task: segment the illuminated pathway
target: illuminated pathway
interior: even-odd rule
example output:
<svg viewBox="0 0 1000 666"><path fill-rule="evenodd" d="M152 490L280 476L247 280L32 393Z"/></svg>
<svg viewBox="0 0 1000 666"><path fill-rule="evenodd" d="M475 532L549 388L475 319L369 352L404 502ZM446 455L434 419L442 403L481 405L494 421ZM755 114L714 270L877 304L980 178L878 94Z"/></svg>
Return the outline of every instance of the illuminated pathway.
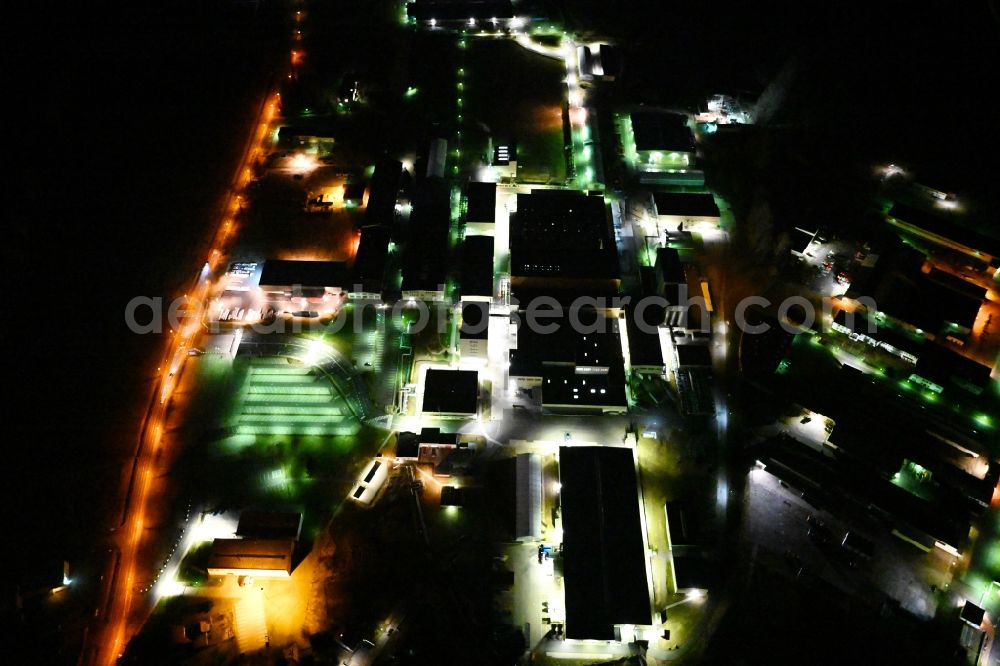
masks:
<svg viewBox="0 0 1000 666"><path fill-rule="evenodd" d="M252 176L251 166L259 157L278 103L278 93L267 93L261 103L255 130L251 135L225 203L206 261L185 298L190 309L184 313L181 330L171 332L158 373L158 381L145 417L135 456L132 473L115 545L120 557L114 574L108 578L107 607L103 609L104 624L94 627L82 654L81 663L96 664L114 664L123 652L134 629L133 625L141 608L151 600L137 585L153 576L146 574L138 561L139 549L145 545L143 535L147 520L147 509L151 507L153 478L160 476L157 453L161 443L166 411L193 339L199 333L212 287L211 274L222 262L227 243L235 230L235 215L240 208L241 192Z"/></svg>

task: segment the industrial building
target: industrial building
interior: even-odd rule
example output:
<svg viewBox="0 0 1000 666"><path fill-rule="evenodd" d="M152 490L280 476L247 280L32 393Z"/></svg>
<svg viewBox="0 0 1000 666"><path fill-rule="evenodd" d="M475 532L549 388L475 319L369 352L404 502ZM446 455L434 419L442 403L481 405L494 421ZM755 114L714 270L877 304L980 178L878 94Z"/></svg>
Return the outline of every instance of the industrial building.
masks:
<svg viewBox="0 0 1000 666"><path fill-rule="evenodd" d="M542 533L542 479L541 458L535 453L523 453L516 456L515 463L515 480L516 484L515 505L515 538L520 541L529 541L541 539Z"/></svg>
<svg viewBox="0 0 1000 666"><path fill-rule="evenodd" d="M681 305L684 294L679 288L687 282L685 270L677 248L662 247L657 249L654 266L656 286L656 293L665 298L672 305Z"/></svg>
<svg viewBox="0 0 1000 666"><path fill-rule="evenodd" d="M350 272L351 278L351 291L349 296L353 299L380 300L383 296L385 275L391 231L388 227L380 226L370 226L362 229L357 252Z"/></svg>
<svg viewBox="0 0 1000 666"><path fill-rule="evenodd" d="M673 377L680 402L681 412L687 416L707 416L716 413L711 390L712 382L712 365L710 352L707 344L680 342L674 338L671 347L672 354L668 357L668 373Z"/></svg>
<svg viewBox="0 0 1000 666"><path fill-rule="evenodd" d="M424 415L430 416L462 418L476 416L478 409L478 372L471 370L452 370L431 368L426 371L423 392L422 411Z"/></svg>
<svg viewBox="0 0 1000 666"><path fill-rule="evenodd" d="M482 301L463 302L460 312L461 316L461 324L459 330L459 350L460 358L463 363L477 363L485 365L488 360L489 322L489 303Z"/></svg>
<svg viewBox="0 0 1000 666"><path fill-rule="evenodd" d="M517 347L510 351L509 377L513 388L524 389L541 388L542 405L546 410L568 413L621 413L627 410L624 369L617 318L606 317L590 308L583 308L576 314L583 330L595 327L595 332L582 333L574 329L567 313L561 318L546 319L546 325L555 324L555 330L547 333L533 330L528 326L521 326L518 331Z"/></svg>
<svg viewBox="0 0 1000 666"><path fill-rule="evenodd" d="M580 81L589 82L596 80L614 81L621 71L622 64L620 54L617 48L608 44L577 45L577 70Z"/></svg>
<svg viewBox="0 0 1000 666"><path fill-rule="evenodd" d="M419 434L411 432L401 432L397 434L396 451L396 459L400 461L413 462L437 465L441 462L458 446L459 434L442 432L439 428L422 428Z"/></svg>
<svg viewBox="0 0 1000 666"><path fill-rule="evenodd" d="M365 507L369 507L374 503L388 478L390 466L386 461L376 457L366 468L358 482L354 487L349 496L351 500Z"/></svg>
<svg viewBox="0 0 1000 666"><path fill-rule="evenodd" d="M666 313L663 305L654 303L638 311L635 305L630 303L626 308L625 317L628 357L628 367L634 372L658 376L666 375L666 366L663 353L664 343L661 337L670 333L663 325Z"/></svg>
<svg viewBox="0 0 1000 666"><path fill-rule="evenodd" d="M494 240L492 236L467 236L461 245L461 272L460 277L461 301L491 301L494 294Z"/></svg>
<svg viewBox="0 0 1000 666"><path fill-rule="evenodd" d="M618 293L619 269L615 239L603 197L591 196L579 191L551 190L534 190L517 196L517 212L511 214L510 237L512 282L514 286L574 287L595 295Z"/></svg>
<svg viewBox="0 0 1000 666"><path fill-rule="evenodd" d="M563 532L562 552L565 581L566 635L568 639L613 641L622 639L621 625L651 625L651 606L647 572L646 554L633 449L607 446L564 446L560 448L559 468Z"/></svg>
<svg viewBox="0 0 1000 666"><path fill-rule="evenodd" d="M465 208L464 218L467 235L492 235L495 229L497 200L496 193L496 184L489 182L472 182L466 185L464 194Z"/></svg>
<svg viewBox="0 0 1000 666"><path fill-rule="evenodd" d="M954 211L940 210L936 212L897 202L892 205L887 215L891 225L905 232L930 241L936 244L962 253L985 268L989 268L994 273L994 279L1000 280L1000 241L992 237L981 234L961 224Z"/></svg>
<svg viewBox="0 0 1000 666"><path fill-rule="evenodd" d="M854 301L869 296L877 305L877 312L871 315L888 317L895 325L914 334L924 336L932 340L943 339L949 335L963 337L970 333L986 295L985 289L940 271L923 272L925 258L922 253L898 241L880 256L873 266L859 269L845 295Z"/></svg>
<svg viewBox="0 0 1000 666"><path fill-rule="evenodd" d="M412 210L409 221L406 246L403 254L402 265L403 274L402 295L403 299L418 299L426 301L442 301L445 297L445 280L447 275L449 243L450 209L449 189L446 183L438 178L429 178L424 180L414 194Z"/></svg>
<svg viewBox="0 0 1000 666"><path fill-rule="evenodd" d="M220 576L229 575L286 578L291 575L295 539L215 539L212 545L207 570L209 576Z"/></svg>
<svg viewBox="0 0 1000 666"><path fill-rule="evenodd" d="M402 163L396 159L384 158L376 163L368 189L368 194L364 222L365 226L382 226L391 227L395 214L395 207L397 200L402 172Z"/></svg>
<svg viewBox="0 0 1000 666"><path fill-rule="evenodd" d="M693 231L706 228L717 228L720 224L721 214L715 199L711 193L665 192L657 192L653 194L654 207L660 223L665 225L668 231L674 232Z"/></svg>
<svg viewBox="0 0 1000 666"><path fill-rule="evenodd" d="M338 295L346 291L347 273L344 262L326 261L304 261L269 259L264 262L258 287L269 297L284 298L320 298L326 295Z"/></svg>
<svg viewBox="0 0 1000 666"><path fill-rule="evenodd" d="M816 238L818 232L795 227L790 234L789 245L790 243L790 251L792 255L798 258L802 258L806 256L811 256L809 252Z"/></svg>

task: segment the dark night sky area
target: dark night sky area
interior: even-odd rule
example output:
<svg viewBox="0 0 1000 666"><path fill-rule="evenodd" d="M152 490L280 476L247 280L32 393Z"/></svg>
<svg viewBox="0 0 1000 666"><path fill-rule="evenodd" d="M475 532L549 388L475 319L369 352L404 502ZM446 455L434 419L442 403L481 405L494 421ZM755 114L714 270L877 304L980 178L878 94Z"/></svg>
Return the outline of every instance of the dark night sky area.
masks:
<svg viewBox="0 0 1000 666"><path fill-rule="evenodd" d="M133 295L177 295L197 270L214 208L238 160L275 55L286 32L279 6L263 3L255 16L252 4L209 0L181 0L176 2L65 5L32 4L10 24L18 38L3 45L15 79L14 94L7 96L8 125L7 205L4 240L8 299L3 330L5 383L6 449L2 502L6 527L19 535L20 548L4 553L19 565L46 555L81 563L93 546L93 536L109 525L108 506L118 492L120 463L131 455L139 415L146 404L161 342L156 336L134 336L125 327L124 308Z"/></svg>

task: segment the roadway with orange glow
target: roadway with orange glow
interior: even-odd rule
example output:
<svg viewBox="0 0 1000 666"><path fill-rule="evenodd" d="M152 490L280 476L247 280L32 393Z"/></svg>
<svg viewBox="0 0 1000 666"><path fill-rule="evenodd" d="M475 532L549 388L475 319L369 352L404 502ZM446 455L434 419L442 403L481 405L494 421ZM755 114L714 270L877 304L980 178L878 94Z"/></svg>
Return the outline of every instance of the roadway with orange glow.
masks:
<svg viewBox="0 0 1000 666"><path fill-rule="evenodd" d="M252 177L252 165L263 155L262 148L279 102L278 93L267 93L263 99L256 123L235 176L206 261L208 270L200 270L192 289L185 295L186 303L191 305L178 331L172 331L164 352L163 361L157 369L158 379L143 424L121 522L116 545L121 557L116 572L104 584L110 587L110 593L104 596L110 608L104 609L105 621L88 637L80 663L108 665L117 662L135 629L134 617L150 599L146 595L150 590L137 591L137 584L152 578L138 563L147 518L153 477L159 475L157 452L161 444L166 411L191 344L200 331L213 286L211 276L223 263L228 242L236 228L235 214L241 209L241 193Z"/></svg>

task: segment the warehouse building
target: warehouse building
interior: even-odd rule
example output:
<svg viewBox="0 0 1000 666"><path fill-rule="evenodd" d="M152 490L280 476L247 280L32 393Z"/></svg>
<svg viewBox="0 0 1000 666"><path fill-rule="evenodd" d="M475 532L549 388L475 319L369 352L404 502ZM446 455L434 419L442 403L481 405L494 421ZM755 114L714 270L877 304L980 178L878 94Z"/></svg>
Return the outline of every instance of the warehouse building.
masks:
<svg viewBox="0 0 1000 666"><path fill-rule="evenodd" d="M229 575L286 578L290 576L292 569L292 562L295 539L215 539L212 545L207 570L209 576L220 576Z"/></svg>
<svg viewBox="0 0 1000 666"><path fill-rule="evenodd" d="M446 418L460 418L476 416L478 409L478 373L473 370L432 369L426 371L423 392L422 411L424 415Z"/></svg>
<svg viewBox="0 0 1000 666"><path fill-rule="evenodd" d="M560 447L559 466L563 531L563 557L565 581L566 639L615 641L622 640L622 625L651 625L651 605L645 546L633 449L605 446Z"/></svg>

